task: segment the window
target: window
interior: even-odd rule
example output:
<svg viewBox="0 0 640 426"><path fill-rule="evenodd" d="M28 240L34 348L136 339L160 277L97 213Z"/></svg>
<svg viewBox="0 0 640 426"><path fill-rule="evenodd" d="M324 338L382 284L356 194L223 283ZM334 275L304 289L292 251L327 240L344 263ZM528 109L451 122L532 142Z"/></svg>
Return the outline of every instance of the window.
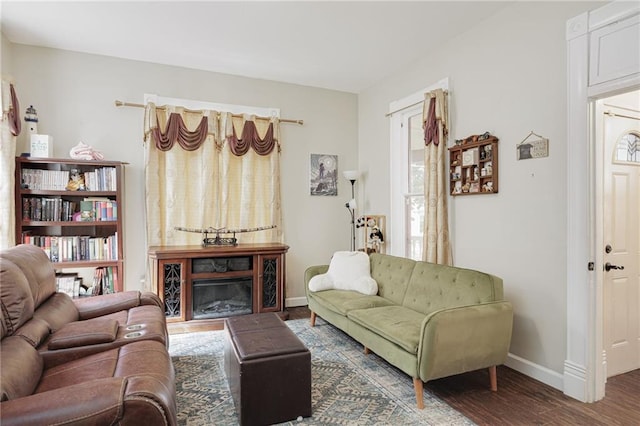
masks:
<svg viewBox="0 0 640 426"><path fill-rule="evenodd" d="M640 136L632 131L624 135L619 141L616 146L615 153L615 162L620 163L633 163L640 164Z"/></svg>
<svg viewBox="0 0 640 426"><path fill-rule="evenodd" d="M421 260L423 256L423 240L425 205L424 196L424 135L422 127L422 118L424 93L439 88L448 89L448 81L445 79L432 86L428 87L405 98L390 104L391 118L391 167L391 210L389 239L388 240L391 254Z"/></svg>

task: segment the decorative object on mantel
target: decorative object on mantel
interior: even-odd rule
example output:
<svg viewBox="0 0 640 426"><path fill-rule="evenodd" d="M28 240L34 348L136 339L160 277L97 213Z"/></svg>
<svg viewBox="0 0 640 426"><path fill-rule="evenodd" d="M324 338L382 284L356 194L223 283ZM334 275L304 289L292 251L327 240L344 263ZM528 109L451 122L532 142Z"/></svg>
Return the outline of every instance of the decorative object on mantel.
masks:
<svg viewBox="0 0 640 426"><path fill-rule="evenodd" d="M343 174L346 179L350 181L351 185L351 200L344 205L349 211L351 218L351 236L352 240L351 245L351 251L356 251L355 234L356 234L355 230L356 228L355 211L357 207L354 190L355 182L359 176L359 172L354 170L350 170L348 171L344 171Z"/></svg>
<svg viewBox="0 0 640 426"><path fill-rule="evenodd" d="M237 229L215 228L211 227L204 229L196 229L181 227L174 227L175 230L188 232L201 233L203 236L202 247L215 246L235 246L238 244L236 236L236 233L256 232L257 231L266 230L276 228L275 224L270 226L257 227L253 228ZM207 236L210 234L215 234L214 238ZM221 237L221 235L231 235L231 237Z"/></svg>
<svg viewBox="0 0 640 426"><path fill-rule="evenodd" d="M528 159L548 157L548 139L531 131L516 147L517 155L517 160L521 160ZM533 137L537 138L539 139L529 139Z"/></svg>
<svg viewBox="0 0 640 426"><path fill-rule="evenodd" d="M104 160L104 155L100 152L96 150L92 147L86 144L81 141L75 147L71 148L69 154L72 159L83 160Z"/></svg>
<svg viewBox="0 0 640 426"><path fill-rule="evenodd" d="M456 196L461 195L489 194L498 192L498 138L488 132L478 135L472 135L466 138L456 140L455 145L449 148L449 169L450 195Z"/></svg>

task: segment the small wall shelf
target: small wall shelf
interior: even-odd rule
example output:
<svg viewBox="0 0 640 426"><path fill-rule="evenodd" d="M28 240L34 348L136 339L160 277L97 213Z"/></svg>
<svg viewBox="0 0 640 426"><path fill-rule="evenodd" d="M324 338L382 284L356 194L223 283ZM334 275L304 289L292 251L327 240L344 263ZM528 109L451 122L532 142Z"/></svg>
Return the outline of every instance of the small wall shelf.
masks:
<svg viewBox="0 0 640 426"><path fill-rule="evenodd" d="M493 194L498 192L498 138L491 135L485 139L458 144L449 148L449 169L450 195L454 196L463 195L470 195Z"/></svg>

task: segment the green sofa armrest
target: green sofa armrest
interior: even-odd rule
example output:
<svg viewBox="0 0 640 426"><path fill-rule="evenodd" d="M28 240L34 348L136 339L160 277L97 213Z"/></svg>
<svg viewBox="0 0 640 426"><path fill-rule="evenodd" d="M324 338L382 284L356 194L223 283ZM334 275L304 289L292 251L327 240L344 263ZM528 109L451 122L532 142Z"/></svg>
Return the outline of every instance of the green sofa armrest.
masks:
<svg viewBox="0 0 640 426"><path fill-rule="evenodd" d="M309 291L308 284L312 277L318 275L326 273L328 271L329 265L314 265L316 266L311 266L306 269L304 275L305 293L308 297Z"/></svg>
<svg viewBox="0 0 640 426"><path fill-rule="evenodd" d="M513 309L511 303L506 301L499 301L440 310L427 316L422 323L421 334L421 343L418 349L418 370L421 380L426 381L502 364L505 362L510 345L513 321Z"/></svg>

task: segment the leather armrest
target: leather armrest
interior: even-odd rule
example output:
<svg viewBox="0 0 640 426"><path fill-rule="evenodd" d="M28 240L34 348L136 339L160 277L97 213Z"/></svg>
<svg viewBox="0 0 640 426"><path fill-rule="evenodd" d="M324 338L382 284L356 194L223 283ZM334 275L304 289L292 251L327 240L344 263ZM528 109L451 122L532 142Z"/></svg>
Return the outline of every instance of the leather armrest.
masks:
<svg viewBox="0 0 640 426"><path fill-rule="evenodd" d="M74 299L73 300L78 310L80 319L84 320L110 314L135 307L140 305L140 292L136 291L127 291L110 294Z"/></svg>
<svg viewBox="0 0 640 426"><path fill-rule="evenodd" d="M52 335L48 343L49 350L63 349L111 342L115 340L118 330L118 323L116 320L107 318L97 318L88 320L69 323L64 326Z"/></svg>
<svg viewBox="0 0 640 426"><path fill-rule="evenodd" d="M152 292L142 292L140 296L140 304L143 305L154 305L160 307L164 312L164 307L163 303L159 297L158 296L158 295Z"/></svg>
<svg viewBox="0 0 640 426"><path fill-rule="evenodd" d="M0 424L7 426L31 424L69 424L73 423L96 424L118 424L121 416L124 394L127 382L127 378L108 378L82 383L7 401L3 401L0 413Z"/></svg>

